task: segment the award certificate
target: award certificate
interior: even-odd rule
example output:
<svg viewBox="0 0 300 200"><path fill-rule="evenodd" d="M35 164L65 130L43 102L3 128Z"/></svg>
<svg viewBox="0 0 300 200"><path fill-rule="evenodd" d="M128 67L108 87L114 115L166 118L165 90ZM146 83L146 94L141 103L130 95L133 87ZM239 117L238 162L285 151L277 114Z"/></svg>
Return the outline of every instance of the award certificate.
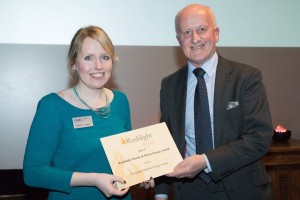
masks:
<svg viewBox="0 0 300 200"><path fill-rule="evenodd" d="M155 178L166 174L172 172L176 165L183 160L165 123L159 123L154 125L106 137L100 138L100 140L103 146L111 168L114 175L122 177L126 182L126 184L117 183L119 189L123 189L150 179L150 177Z"/></svg>

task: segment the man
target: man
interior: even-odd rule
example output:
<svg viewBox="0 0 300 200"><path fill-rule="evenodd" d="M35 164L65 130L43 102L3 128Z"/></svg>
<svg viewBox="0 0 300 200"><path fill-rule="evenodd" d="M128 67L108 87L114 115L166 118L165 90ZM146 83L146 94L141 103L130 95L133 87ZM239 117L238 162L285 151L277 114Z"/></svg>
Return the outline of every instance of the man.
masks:
<svg viewBox="0 0 300 200"><path fill-rule="evenodd" d="M210 8L202 5L192 4L184 8L176 15L175 22L177 38L183 52L187 58L188 64L169 76L163 79L161 86L160 102L161 106L161 121L167 124L178 148L184 158L184 160L176 166L173 172L155 180L156 185L155 192L157 200L166 199L170 184L174 183L174 194L176 200L222 199L237 199L246 200L271 199L271 192L270 179L260 159L267 151L272 139L273 130L266 92L262 82L261 72L257 69L243 64L228 60L217 54L216 45L219 39L219 32L213 12ZM208 120L205 133L210 132L209 136L205 137L204 142L211 141L212 145L210 149L198 151L203 147L194 139L198 137L198 124L205 118L197 119L198 111L194 113L199 103L194 106L196 96L195 89L199 81L192 71L198 68L203 69L206 88L205 93L201 90L200 102L206 96L208 103L207 108Z"/></svg>

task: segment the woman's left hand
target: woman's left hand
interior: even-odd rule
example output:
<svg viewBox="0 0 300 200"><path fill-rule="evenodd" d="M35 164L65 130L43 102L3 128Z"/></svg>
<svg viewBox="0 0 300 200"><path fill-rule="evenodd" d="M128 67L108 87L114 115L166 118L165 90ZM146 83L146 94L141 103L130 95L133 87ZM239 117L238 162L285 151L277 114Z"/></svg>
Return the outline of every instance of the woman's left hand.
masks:
<svg viewBox="0 0 300 200"><path fill-rule="evenodd" d="M154 180L151 176L150 179L144 182L140 183L140 188L144 187L145 189L154 188L155 184Z"/></svg>

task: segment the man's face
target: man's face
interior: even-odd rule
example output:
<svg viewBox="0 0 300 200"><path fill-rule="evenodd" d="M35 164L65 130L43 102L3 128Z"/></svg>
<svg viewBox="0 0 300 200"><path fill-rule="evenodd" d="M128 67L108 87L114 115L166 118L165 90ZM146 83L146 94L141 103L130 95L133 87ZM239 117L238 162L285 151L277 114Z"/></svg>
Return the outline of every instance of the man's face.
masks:
<svg viewBox="0 0 300 200"><path fill-rule="evenodd" d="M200 67L215 53L216 49L216 44L219 39L219 29L214 27L212 20L210 16L206 10L191 10L193 11L185 10L181 15L178 22L179 28L177 35L177 39L185 55L192 64L196 67Z"/></svg>

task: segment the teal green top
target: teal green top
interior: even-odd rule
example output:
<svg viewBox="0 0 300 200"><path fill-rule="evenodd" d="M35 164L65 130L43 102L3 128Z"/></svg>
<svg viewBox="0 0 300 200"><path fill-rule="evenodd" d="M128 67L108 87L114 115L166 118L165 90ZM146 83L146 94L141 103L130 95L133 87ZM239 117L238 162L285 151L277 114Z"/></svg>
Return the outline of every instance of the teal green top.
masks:
<svg viewBox="0 0 300 200"><path fill-rule="evenodd" d="M33 187L44 188L50 190L48 199L63 200L75 199L82 200L94 200L107 199L100 190L95 187L70 187L71 176L73 172L95 172L112 174L110 167L100 140L103 137L131 130L131 125L129 104L126 95L118 91L114 91L114 98L111 104L111 112L108 118L101 118L90 110L77 108L70 104L55 93L48 94L39 101L36 112L31 127L27 143L23 166L24 180L26 184ZM73 118L83 117L86 116L92 116L93 126L82 128L74 128L73 122ZM130 195L128 194L121 198L117 197L110 199L130 199Z"/></svg>

